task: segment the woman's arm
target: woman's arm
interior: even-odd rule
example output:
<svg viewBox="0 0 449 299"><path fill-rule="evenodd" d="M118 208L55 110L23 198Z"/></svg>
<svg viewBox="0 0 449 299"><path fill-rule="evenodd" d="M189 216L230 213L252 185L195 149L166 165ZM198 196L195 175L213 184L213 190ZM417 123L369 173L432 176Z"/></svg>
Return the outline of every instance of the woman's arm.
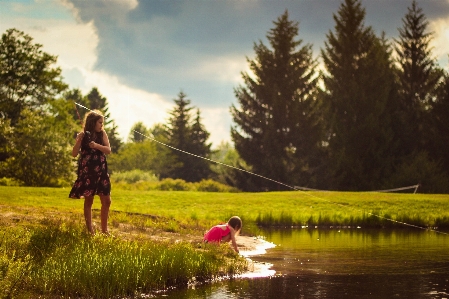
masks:
<svg viewBox="0 0 449 299"><path fill-rule="evenodd" d="M94 149L100 150L102 152L107 155L111 153L111 149L108 137L105 131L103 129L103 144L105 145L101 145L93 141L89 143L89 146Z"/></svg>
<svg viewBox="0 0 449 299"><path fill-rule="evenodd" d="M72 156L75 157L78 155L84 135L84 132L81 132L77 134L76 140L72 150Z"/></svg>

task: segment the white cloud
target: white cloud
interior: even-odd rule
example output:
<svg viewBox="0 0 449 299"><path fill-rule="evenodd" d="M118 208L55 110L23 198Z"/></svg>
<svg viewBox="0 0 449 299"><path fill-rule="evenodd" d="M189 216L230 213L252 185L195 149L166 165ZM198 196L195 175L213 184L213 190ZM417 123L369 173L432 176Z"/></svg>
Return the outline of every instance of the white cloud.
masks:
<svg viewBox="0 0 449 299"><path fill-rule="evenodd" d="M434 34L434 38L432 41L431 45L434 49L433 50L433 54L436 55L440 63L440 65L448 70L449 68L448 58L449 48L449 18L444 19L438 19L430 22L429 25L430 29Z"/></svg>
<svg viewBox="0 0 449 299"><path fill-rule="evenodd" d="M244 56L233 57L227 56L220 57L212 57L209 59L204 59L200 60L197 68L193 70L193 76L200 78L213 78L214 81L219 81L223 82L237 84L242 82L242 78L241 73L243 71L248 72L249 70L248 64Z"/></svg>
<svg viewBox="0 0 449 299"><path fill-rule="evenodd" d="M228 108L203 108L205 109L200 109L202 121L201 121L205 127L205 128L211 135L207 142L212 142L214 147L218 146L222 141L231 142L230 130L231 124L231 116Z"/></svg>
<svg viewBox="0 0 449 299"><path fill-rule="evenodd" d="M109 110L112 118L117 126L120 137L125 141L132 127L136 122L142 121L148 128L157 123L164 123L167 115L167 112L171 107L163 98L156 94L152 94L145 91L131 88L120 83L117 78L104 73L92 71L88 70L83 74L86 84L85 86L86 90L82 93L87 93L93 87L97 87L101 94L107 98Z"/></svg>

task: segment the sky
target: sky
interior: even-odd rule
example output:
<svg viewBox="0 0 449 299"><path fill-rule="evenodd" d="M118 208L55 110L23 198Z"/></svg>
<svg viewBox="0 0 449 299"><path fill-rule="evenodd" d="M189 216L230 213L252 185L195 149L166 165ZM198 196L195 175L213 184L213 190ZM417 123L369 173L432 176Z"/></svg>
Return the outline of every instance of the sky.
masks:
<svg viewBox="0 0 449 299"><path fill-rule="evenodd" d="M338 0L14 0L0 0L0 33L5 33L8 28L16 28L31 36L35 42L41 44L44 51L58 57L57 64L62 70L63 80L72 88L78 88L86 95L94 86L107 98L110 115L117 126L121 138L126 141L133 124L141 120L148 128L157 123L166 123L178 94L182 91L191 102L192 106L200 110L203 124L211 135L209 141L214 149L222 142L231 142L230 129L233 124L229 108L233 105L239 106L233 90L243 83L241 72L249 72L247 59L255 59L254 44L261 42L269 47L266 37L268 31L274 27L273 22L287 10L291 20L299 23L298 39L302 40L301 46L311 45L314 57L318 59L329 32L334 30L335 22L333 18L342 3ZM384 31L388 39L398 38L398 28L402 28L402 21L413 0L361 0L362 6L366 9L365 26L371 26L378 35ZM421 0L417 2L429 22L428 30L433 32L432 53L439 65L447 70L449 66L449 0Z"/></svg>

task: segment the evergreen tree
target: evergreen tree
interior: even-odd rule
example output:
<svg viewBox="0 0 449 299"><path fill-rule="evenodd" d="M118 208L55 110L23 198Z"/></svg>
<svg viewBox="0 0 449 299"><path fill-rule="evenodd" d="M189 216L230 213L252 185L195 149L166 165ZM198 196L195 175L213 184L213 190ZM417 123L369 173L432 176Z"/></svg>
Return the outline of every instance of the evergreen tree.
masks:
<svg viewBox="0 0 449 299"><path fill-rule="evenodd" d="M142 142L149 139L145 136L149 136L150 134L149 128L148 130L143 123L144 122L136 122L132 127L130 131L129 136L128 138L130 142L136 142L134 143Z"/></svg>
<svg viewBox="0 0 449 299"><path fill-rule="evenodd" d="M201 122L200 110L197 109L195 118L193 123L191 127L191 137L190 135L191 143L188 150L198 156L209 158L211 157L211 143L207 143L210 133L206 131L206 130ZM200 181L203 179L209 178L212 174L210 161L203 159L197 157L191 156L186 158L192 159L191 163L192 167L190 174L190 181Z"/></svg>
<svg viewBox="0 0 449 299"><path fill-rule="evenodd" d="M428 135L431 109L429 109L432 103L435 91L442 76L442 72L435 67L435 62L431 55L431 49L429 44L432 38L432 34L427 30L428 22L421 8L420 9L414 0L412 6L408 8L408 12L402 20L404 25L399 30L399 38L396 42L397 61L400 68L399 74L400 94L400 100L398 110L398 118L401 122L401 130L398 134L401 141L401 155L409 155L414 152L425 150L429 141L427 137Z"/></svg>
<svg viewBox="0 0 449 299"><path fill-rule="evenodd" d="M299 27L297 22L290 21L286 10L274 23L275 27L268 32L267 38L272 48L271 50L261 42L254 45L256 60L247 59L254 78L247 73L242 73L245 86L240 86L234 90L240 107L232 106L231 111L235 125L230 131L237 151L240 156L255 173L283 183L306 183L310 174L304 174L305 166L312 161L310 157L316 154L318 150L317 146L321 137L316 126L317 120L312 112L318 77L315 71L316 61L312 57L311 44L300 47L303 41L297 39ZM245 175L241 175L243 180L239 187L248 190L256 186L256 190L275 190L283 188L280 184L256 177L250 179Z"/></svg>
<svg viewBox="0 0 449 299"><path fill-rule="evenodd" d="M442 170L444 170L449 176L449 152L447 148L449 144L449 74L446 73L437 90L436 99L432 106L431 130L428 133L431 141L429 145L429 152L439 164ZM445 188L449 190L449 186Z"/></svg>
<svg viewBox="0 0 449 299"><path fill-rule="evenodd" d="M365 11L359 0L345 0L341 5L337 15L334 15L335 25L334 32L329 32L322 55L326 71L324 78L325 90L323 99L327 106L326 115L329 147L329 158L327 166L333 181L330 187L334 189L347 190L370 190L378 188L382 185L384 178L390 175L392 166L391 153L394 148L393 133L391 127L391 114L395 107L394 80L389 48L385 40L375 36L371 27L364 27Z"/></svg>
<svg viewBox="0 0 449 299"><path fill-rule="evenodd" d="M191 124L191 110L194 108L189 106L191 101L187 99L185 94L181 91L178 95L178 98L174 100L176 107L170 113L171 116L166 129L168 140L168 145L179 150L173 150L172 153L175 163L171 163L172 170L167 173L167 177L179 178L189 182L193 182L208 178L211 172L209 163L205 160L188 154L189 153L206 158L210 158L210 145L206 143L209 135L200 122L200 114L198 109L196 120Z"/></svg>
<svg viewBox="0 0 449 299"><path fill-rule="evenodd" d="M117 127L113 119L112 119L108 110L108 106L107 99L101 95L97 88L94 86L87 96L87 99L89 104L88 108L92 110L98 109L103 113L105 120L104 128L108 136L112 152L115 153L121 148L122 142L118 136Z"/></svg>
<svg viewBox="0 0 449 299"><path fill-rule="evenodd" d="M88 107L89 105L89 101L88 103L87 97L83 96L81 90L77 89L72 89L67 91L66 91L63 96L66 100L72 103L72 105L70 111L72 112L71 114L73 118L78 124L82 125L82 119L83 121L85 114L89 111L77 105L78 104L83 105L81 106ZM78 128L76 132L80 132Z"/></svg>

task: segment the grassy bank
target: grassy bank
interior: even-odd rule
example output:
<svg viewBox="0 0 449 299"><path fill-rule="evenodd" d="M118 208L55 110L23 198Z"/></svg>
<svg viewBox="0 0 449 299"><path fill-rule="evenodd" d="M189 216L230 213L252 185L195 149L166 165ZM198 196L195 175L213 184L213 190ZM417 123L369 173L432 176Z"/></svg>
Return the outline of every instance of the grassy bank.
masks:
<svg viewBox="0 0 449 299"><path fill-rule="evenodd" d="M231 215L240 215L245 222L265 226L349 226L360 226L364 228L377 227L404 227L395 221L426 227L437 227L444 230L449 229L449 195L376 193L362 192L304 192L300 191L256 193L222 193L216 192L154 191L121 190L116 188L113 192L111 209L115 211L111 215L111 223L116 226L133 220L137 226L161 229L172 232L202 235L209 226L228 219ZM62 212L74 214L82 212L82 200L67 199L69 189L14 187L0 187L0 205L8 206L8 209L36 209L47 215ZM100 209L99 201L97 197L94 203L94 209ZM141 216L132 219L128 215Z"/></svg>
<svg viewBox="0 0 449 299"><path fill-rule="evenodd" d="M248 228L258 225L271 226L360 226L365 228L380 227L410 227L399 222L426 227L437 227L441 231L449 228L449 195L322 192L219 193L213 192L155 191L122 190L115 188L112 195L112 211L110 215L110 227L113 237L98 235L91 237L85 233L82 211L83 201L67 198L69 189L57 188L0 187L0 298L26 298L40 296L83 297L108 298L114 295L121 297L134 297L160 289L181 285L185 286L191 280L207 280L217 276L241 272L245 269L245 261L234 254L227 244L220 246L205 246L201 241L203 233L212 225L225 221L232 215L241 215L244 225L243 234L249 234ZM97 196L94 203L94 221L99 225L99 200Z"/></svg>
<svg viewBox="0 0 449 299"><path fill-rule="evenodd" d="M0 226L1 237L0 268L0 298L27 298L40 296L56 298L62 297L67 298L79 297L84 298L115 298L132 297L175 286L185 286L192 279L199 281L208 280L219 275L241 272L245 269L245 262L227 247L209 246L184 242L177 243L146 240L138 237L128 241L119 237L108 237L101 235L91 236L86 234L84 226L67 220L61 221L42 219L32 227L14 226Z"/></svg>

